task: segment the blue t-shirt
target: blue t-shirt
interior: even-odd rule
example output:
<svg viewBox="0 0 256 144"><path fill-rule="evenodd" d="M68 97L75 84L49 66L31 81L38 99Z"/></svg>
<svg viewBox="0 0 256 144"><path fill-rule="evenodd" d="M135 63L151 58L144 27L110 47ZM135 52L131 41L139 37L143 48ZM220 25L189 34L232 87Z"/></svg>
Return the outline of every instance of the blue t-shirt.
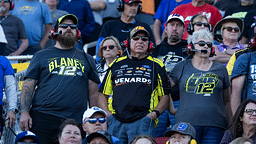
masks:
<svg viewBox="0 0 256 144"><path fill-rule="evenodd" d="M12 15L14 15L21 19L23 21L28 39L29 43L29 46L33 46L39 44L41 41L44 35L44 25L53 23L52 20L51 13L49 8L46 4L38 2L39 1L31 1L21 0L23 1L19 1L15 2L15 7L13 11L12 10Z"/></svg>
<svg viewBox="0 0 256 144"><path fill-rule="evenodd" d="M256 100L255 93L256 95L256 61L255 56L256 58L256 53L254 52L252 53L246 53L238 57L239 58L235 61L233 69L231 76L231 80L234 78L239 76L246 75L247 83L244 87L242 100L248 99L252 99ZM246 98L245 96L246 93Z"/></svg>
<svg viewBox="0 0 256 144"><path fill-rule="evenodd" d="M175 8L180 5L185 4L192 2L192 0L183 0L180 2L176 2L176 0L162 0L153 18L156 19L160 20L162 24L160 31L160 35L162 34L165 28L164 25L168 17Z"/></svg>
<svg viewBox="0 0 256 144"><path fill-rule="evenodd" d="M3 100L3 96L4 80L4 76L9 75L14 75L14 72L12 67L9 61L6 57L2 56L0 56L0 105L3 105L2 98Z"/></svg>

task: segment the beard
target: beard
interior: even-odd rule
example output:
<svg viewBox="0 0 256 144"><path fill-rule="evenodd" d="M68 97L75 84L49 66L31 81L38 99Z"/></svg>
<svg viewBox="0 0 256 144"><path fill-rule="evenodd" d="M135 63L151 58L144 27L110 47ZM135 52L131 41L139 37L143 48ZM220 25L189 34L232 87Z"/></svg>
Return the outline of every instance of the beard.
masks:
<svg viewBox="0 0 256 144"><path fill-rule="evenodd" d="M171 42L176 42L180 41L182 37L181 38L177 32L176 35L171 34L171 37L169 38Z"/></svg>
<svg viewBox="0 0 256 144"><path fill-rule="evenodd" d="M64 33L60 34L57 36L57 40L60 44L62 47L67 48L73 48L76 44L78 40L77 36L72 33L72 32L67 31Z"/></svg>
<svg viewBox="0 0 256 144"><path fill-rule="evenodd" d="M0 12L3 13L7 12L6 11L6 8L1 6L0 8Z"/></svg>

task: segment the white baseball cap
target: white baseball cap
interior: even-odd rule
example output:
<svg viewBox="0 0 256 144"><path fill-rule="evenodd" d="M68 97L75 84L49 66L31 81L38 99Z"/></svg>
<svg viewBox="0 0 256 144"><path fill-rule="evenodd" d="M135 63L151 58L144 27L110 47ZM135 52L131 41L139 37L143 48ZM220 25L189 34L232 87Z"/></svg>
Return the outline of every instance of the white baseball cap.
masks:
<svg viewBox="0 0 256 144"><path fill-rule="evenodd" d="M166 27L166 25L169 21L173 19L177 19L181 21L183 24L184 26L185 24L184 20L183 16L182 16L179 14L173 14L169 15L165 24Z"/></svg>
<svg viewBox="0 0 256 144"><path fill-rule="evenodd" d="M94 114L98 112L101 113L106 117L107 117L107 113L105 111L98 107L93 107L88 109L84 112L82 122L85 123L85 119L88 118L89 118Z"/></svg>

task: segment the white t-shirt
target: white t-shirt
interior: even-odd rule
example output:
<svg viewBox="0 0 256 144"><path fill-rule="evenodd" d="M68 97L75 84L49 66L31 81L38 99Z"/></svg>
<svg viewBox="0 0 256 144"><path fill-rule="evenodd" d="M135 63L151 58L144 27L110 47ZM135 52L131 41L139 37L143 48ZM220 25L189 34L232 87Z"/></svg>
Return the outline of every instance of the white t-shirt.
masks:
<svg viewBox="0 0 256 144"><path fill-rule="evenodd" d="M7 42L3 29L1 25L0 26L0 43L6 43L7 45Z"/></svg>

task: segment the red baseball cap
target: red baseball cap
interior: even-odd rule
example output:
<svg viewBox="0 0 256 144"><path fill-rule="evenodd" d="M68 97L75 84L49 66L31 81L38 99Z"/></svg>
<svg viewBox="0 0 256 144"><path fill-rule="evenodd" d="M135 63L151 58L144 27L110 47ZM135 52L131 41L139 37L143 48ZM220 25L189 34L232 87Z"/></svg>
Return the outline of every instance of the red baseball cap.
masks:
<svg viewBox="0 0 256 144"><path fill-rule="evenodd" d="M125 4L129 4L137 2L138 3L142 3L142 1L138 0L125 0Z"/></svg>

